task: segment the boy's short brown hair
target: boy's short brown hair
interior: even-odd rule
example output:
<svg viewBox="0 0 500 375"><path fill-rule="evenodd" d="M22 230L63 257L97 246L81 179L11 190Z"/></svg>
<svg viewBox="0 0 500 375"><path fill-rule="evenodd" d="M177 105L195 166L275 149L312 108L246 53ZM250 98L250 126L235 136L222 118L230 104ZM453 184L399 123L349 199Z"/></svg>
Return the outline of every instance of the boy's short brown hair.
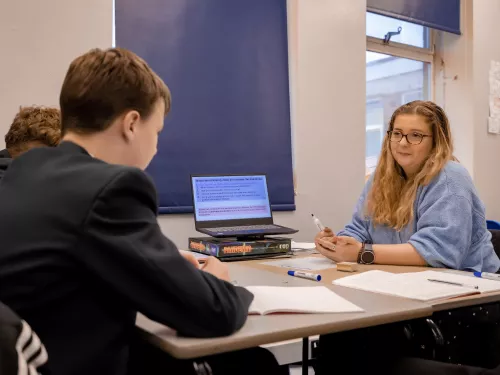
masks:
<svg viewBox="0 0 500 375"><path fill-rule="evenodd" d="M170 91L163 81L148 65L145 61L132 52L122 48L112 48L106 50L94 49L75 59L71 64L65 78L60 95L60 103L63 135L68 131L83 133L92 133L104 130L119 116L128 110L137 110L144 119L149 116L158 100L163 99L165 106L165 114L169 113L171 100Z"/></svg>
<svg viewBox="0 0 500 375"><path fill-rule="evenodd" d="M21 107L14 119L8 132L5 136L5 141L7 150L12 157L16 157L35 146L45 145L53 147L58 145L61 139L61 119L59 109L39 106L31 106L29 107Z"/></svg>

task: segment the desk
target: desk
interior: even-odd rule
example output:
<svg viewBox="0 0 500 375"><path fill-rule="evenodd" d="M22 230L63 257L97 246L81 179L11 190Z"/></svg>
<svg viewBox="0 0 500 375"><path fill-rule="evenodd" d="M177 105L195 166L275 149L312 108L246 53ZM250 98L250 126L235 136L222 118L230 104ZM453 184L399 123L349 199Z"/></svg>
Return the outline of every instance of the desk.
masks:
<svg viewBox="0 0 500 375"><path fill-rule="evenodd" d="M493 292L476 295L445 300L430 303L434 312L490 303L500 302L500 292ZM425 271L432 268L426 267L398 266L377 265L358 265L358 270L356 273L364 272L376 269L379 270L394 273L401 273ZM262 270L271 272L280 275L286 275L289 269L270 266L262 264L264 260L245 261L245 266L257 270ZM337 279L355 274L355 273L340 272L335 269L326 269L313 272L321 274L323 283L330 286L332 281ZM454 271L446 269L433 269L438 271L462 273L461 271ZM308 282L308 285L313 285L314 282ZM309 256L316 256L321 257L321 255L306 255Z"/></svg>
<svg viewBox="0 0 500 375"><path fill-rule="evenodd" d="M258 346L269 343L317 335L344 331L425 317L433 314L430 306L420 302L394 297L376 294L335 286L330 283L328 287L343 297L363 308L366 312L356 313L318 314L298 314L259 316L249 316L248 320L240 331L227 337L208 339L198 339L179 337L171 329L150 320L140 314L137 319L137 326L147 335L150 340L174 357L182 359L194 358ZM240 286L255 285L294 286L306 286L317 285L316 282L291 277L284 274L271 272L252 267L246 262L229 264L231 276Z"/></svg>
<svg viewBox="0 0 500 375"><path fill-rule="evenodd" d="M194 358L274 343L287 340L300 339L311 336L338 332L431 316L433 312L500 301L500 293L492 293L460 298L427 304L411 300L355 290L332 285L331 281L351 274L330 269L315 272L322 274L322 283L340 295L366 310L364 313L280 315L264 316L250 316L242 329L229 337L210 339L197 339L177 337L175 332L164 326L139 315L137 319L137 325L151 341L174 357L182 359ZM255 285L294 286L306 286L319 285L314 281L295 278L286 275L289 269L263 265L263 259L229 264L232 279L242 286ZM415 267L359 265L359 272L377 269L397 273L428 270L428 267Z"/></svg>
<svg viewBox="0 0 500 375"><path fill-rule="evenodd" d="M420 267L398 266L376 265L365 265L359 264L357 273L353 273L337 271L335 268L316 271L309 271L314 273L321 274L322 278L322 284L331 285L334 280L338 279L358 273L368 271L375 269L393 273L415 272L429 270L429 267ZM239 263L242 264L253 269L268 271L275 274L286 275L289 269L261 264L265 262L272 262L272 259L266 260L253 260ZM322 255L303 255L309 257L317 257L322 258ZM308 283L309 286L314 284ZM297 257L303 257L302 255Z"/></svg>

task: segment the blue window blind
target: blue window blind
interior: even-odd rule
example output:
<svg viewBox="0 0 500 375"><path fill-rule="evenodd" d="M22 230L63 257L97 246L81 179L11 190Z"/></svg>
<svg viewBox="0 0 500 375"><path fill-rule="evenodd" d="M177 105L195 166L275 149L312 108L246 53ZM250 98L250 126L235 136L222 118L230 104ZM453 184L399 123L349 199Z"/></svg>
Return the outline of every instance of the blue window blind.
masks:
<svg viewBox="0 0 500 375"><path fill-rule="evenodd" d="M460 28L460 0L367 0L367 10L371 12L380 14L404 20L432 28L441 30L461 35Z"/></svg>
<svg viewBox="0 0 500 375"><path fill-rule="evenodd" d="M274 210L294 210L288 66L286 0L140 0L115 0L115 33L117 46L128 48L144 58L165 81L172 91L172 111L167 117L164 129L160 136L157 155L148 169L157 186L161 213L183 213L193 211L189 174L267 173L271 203Z"/></svg>

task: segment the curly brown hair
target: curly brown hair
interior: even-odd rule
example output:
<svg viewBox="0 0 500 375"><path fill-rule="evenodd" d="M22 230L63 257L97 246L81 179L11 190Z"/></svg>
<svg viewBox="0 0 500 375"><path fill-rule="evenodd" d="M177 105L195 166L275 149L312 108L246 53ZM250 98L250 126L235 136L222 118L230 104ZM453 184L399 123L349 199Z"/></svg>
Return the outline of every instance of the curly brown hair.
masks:
<svg viewBox="0 0 500 375"><path fill-rule="evenodd" d="M61 117L60 110L56 108L37 106L31 106L29 107L21 107L19 111L16 115L8 132L5 136L6 147L10 155L14 158L34 147L43 146L49 146L53 147L58 145L61 139Z"/></svg>

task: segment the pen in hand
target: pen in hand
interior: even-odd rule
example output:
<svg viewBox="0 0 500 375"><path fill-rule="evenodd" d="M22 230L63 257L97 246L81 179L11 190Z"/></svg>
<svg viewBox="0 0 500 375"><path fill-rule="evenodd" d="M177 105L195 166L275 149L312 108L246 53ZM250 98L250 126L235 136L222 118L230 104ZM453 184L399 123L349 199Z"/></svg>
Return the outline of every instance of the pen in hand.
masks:
<svg viewBox="0 0 500 375"><path fill-rule="evenodd" d="M317 226L320 232L323 231L324 231L325 227L317 217L316 218L314 214L311 214L311 215L313 219L314 224Z"/></svg>

